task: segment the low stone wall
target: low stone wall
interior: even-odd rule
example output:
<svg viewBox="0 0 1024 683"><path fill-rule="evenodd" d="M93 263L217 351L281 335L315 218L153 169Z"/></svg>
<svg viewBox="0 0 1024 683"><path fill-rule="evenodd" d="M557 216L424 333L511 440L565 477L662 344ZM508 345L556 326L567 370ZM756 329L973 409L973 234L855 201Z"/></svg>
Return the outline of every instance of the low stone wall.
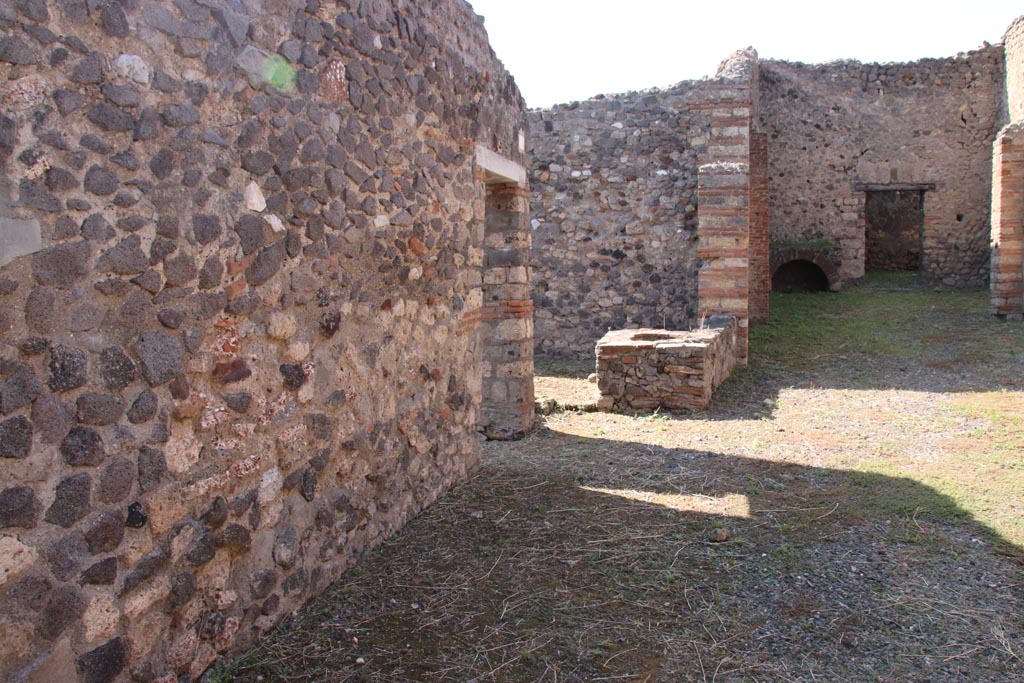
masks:
<svg viewBox="0 0 1024 683"><path fill-rule="evenodd" d="M736 319L731 316L712 316L703 328L689 331L673 331L660 329L635 329L611 331L599 341L596 348L598 385L601 395L597 408L609 411L647 410L659 408L701 410L707 407L714 391L729 375L739 362Z"/></svg>

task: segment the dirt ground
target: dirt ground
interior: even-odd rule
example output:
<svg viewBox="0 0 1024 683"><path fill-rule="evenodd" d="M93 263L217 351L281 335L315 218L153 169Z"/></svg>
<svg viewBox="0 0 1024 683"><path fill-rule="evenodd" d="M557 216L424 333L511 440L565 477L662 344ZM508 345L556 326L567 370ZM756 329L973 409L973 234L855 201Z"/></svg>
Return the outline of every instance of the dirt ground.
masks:
<svg viewBox="0 0 1024 683"><path fill-rule="evenodd" d="M523 442L486 442L484 463L471 481L444 497L236 663L216 670L210 680L264 681L683 682L694 681L1007 682L1024 680L1024 326L987 317L985 292L935 292L891 276L842 294L790 295L773 299L773 322L753 330L751 366L724 384L709 411L692 415L658 413L632 416L570 411L539 418L536 428ZM585 378L591 363L543 360L538 363L538 395L571 405L582 405L595 389Z"/></svg>

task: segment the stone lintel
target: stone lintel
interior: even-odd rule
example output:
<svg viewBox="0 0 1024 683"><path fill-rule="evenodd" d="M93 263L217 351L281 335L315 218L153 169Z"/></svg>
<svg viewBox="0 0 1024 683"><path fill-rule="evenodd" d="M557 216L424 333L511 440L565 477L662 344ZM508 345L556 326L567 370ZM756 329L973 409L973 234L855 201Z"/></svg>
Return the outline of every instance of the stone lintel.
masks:
<svg viewBox="0 0 1024 683"><path fill-rule="evenodd" d="M526 186L527 180L527 173L525 167L479 144L476 147L476 163L485 173L485 182L489 184L500 183L511 183L521 186Z"/></svg>

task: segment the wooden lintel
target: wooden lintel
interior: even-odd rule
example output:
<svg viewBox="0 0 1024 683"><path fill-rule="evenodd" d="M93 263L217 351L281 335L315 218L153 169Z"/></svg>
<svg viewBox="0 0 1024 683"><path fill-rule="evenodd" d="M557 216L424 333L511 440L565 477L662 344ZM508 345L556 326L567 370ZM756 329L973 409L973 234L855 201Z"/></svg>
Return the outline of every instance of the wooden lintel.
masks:
<svg viewBox="0 0 1024 683"><path fill-rule="evenodd" d="M892 182L890 183L878 183L856 182L853 183L853 189L856 191L933 191L937 188L935 183Z"/></svg>

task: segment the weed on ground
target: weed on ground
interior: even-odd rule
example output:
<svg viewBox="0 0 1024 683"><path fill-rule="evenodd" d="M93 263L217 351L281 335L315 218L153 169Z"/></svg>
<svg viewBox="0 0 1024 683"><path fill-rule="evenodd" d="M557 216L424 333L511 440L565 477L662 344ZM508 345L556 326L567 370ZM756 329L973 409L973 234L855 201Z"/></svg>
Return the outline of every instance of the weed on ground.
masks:
<svg viewBox="0 0 1024 683"><path fill-rule="evenodd" d="M883 276L840 293L773 296L771 322L751 330L751 365L722 385L709 411L697 414L619 415L569 411L546 415L523 442L486 442L484 463L471 481L453 490L239 659L216 670L217 681L687 682L849 681L992 682L1024 681L1024 392L1024 327L987 316L987 292L924 289L907 277ZM589 361L542 361L537 364L539 396L564 400L591 389Z"/></svg>

